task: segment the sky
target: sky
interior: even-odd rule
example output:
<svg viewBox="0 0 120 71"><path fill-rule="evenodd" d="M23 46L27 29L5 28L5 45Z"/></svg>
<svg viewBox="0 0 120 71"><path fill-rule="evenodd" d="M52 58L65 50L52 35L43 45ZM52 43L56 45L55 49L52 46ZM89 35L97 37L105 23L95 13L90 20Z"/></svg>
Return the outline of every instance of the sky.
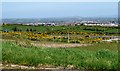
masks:
<svg viewBox="0 0 120 71"><path fill-rule="evenodd" d="M0 0L3 2L118 2L120 0Z"/></svg>
<svg viewBox="0 0 120 71"><path fill-rule="evenodd" d="M2 18L40 18L57 17L73 17L77 16L84 17L117 17L118 15L118 3L116 2L3 2L2 5Z"/></svg>

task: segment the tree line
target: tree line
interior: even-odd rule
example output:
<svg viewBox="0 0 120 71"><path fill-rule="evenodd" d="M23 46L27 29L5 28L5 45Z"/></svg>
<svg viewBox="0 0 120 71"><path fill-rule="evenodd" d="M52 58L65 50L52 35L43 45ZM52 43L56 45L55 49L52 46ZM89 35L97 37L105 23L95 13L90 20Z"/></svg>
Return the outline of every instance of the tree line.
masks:
<svg viewBox="0 0 120 71"><path fill-rule="evenodd" d="M14 28L13 26L12 30L15 32L19 32L17 31L21 32L22 30L23 29L19 29L19 28L15 26ZM27 27L26 32L36 32L36 29L28 28Z"/></svg>

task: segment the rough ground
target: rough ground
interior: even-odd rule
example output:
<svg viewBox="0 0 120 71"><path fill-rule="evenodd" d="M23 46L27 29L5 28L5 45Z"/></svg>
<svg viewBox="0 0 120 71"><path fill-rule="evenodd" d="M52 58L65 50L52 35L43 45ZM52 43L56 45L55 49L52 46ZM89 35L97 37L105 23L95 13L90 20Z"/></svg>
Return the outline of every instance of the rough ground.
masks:
<svg viewBox="0 0 120 71"><path fill-rule="evenodd" d="M34 46L41 47L55 48L62 48L75 47L85 46L89 46L93 44L87 44L73 43L60 43L54 42L56 43L52 42L33 42L31 41L27 44L26 43L26 41L18 41L17 40L18 44L22 45L28 45L30 44ZM0 39L0 41L16 41L14 40L8 40Z"/></svg>
<svg viewBox="0 0 120 71"><path fill-rule="evenodd" d="M58 69L56 70L61 69L73 69L73 67L71 66L66 67L68 68L60 67L38 67L30 66L26 66L14 64L0 64L0 69L41 69L50 70L54 70Z"/></svg>
<svg viewBox="0 0 120 71"><path fill-rule="evenodd" d="M81 44L69 43L32 43L32 45L36 46L40 47L38 46L44 47L48 47L57 48L61 48L74 47L84 46L88 46L92 44Z"/></svg>

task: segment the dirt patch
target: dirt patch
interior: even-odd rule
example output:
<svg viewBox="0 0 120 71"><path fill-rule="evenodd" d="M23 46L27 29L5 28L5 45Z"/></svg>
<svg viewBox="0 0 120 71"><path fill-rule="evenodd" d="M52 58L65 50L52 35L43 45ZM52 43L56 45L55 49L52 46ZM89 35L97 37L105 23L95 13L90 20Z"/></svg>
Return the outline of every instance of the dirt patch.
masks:
<svg viewBox="0 0 120 71"><path fill-rule="evenodd" d="M28 66L19 65L11 64L0 64L0 67L3 69L35 69L35 67L34 67L30 66L32 67Z"/></svg>
<svg viewBox="0 0 120 71"><path fill-rule="evenodd" d="M60 43L32 43L32 45L37 46L45 47L56 48L61 48L74 47L86 46L90 46L92 44L75 44L71 43L73 44L69 43L62 43L64 44Z"/></svg>
<svg viewBox="0 0 120 71"><path fill-rule="evenodd" d="M58 67L48 67L46 66L46 67L41 66L41 67L34 67L34 66L23 66L23 65L16 65L16 64L0 64L0 67L3 70L3 69L14 69L16 71L20 70L21 71L20 69L22 69L22 70L25 69L24 71L26 71L26 69L32 69L28 71L31 71L31 70L34 71L34 70L36 71L35 69L41 69L39 71L42 70L43 71L42 69L44 69L45 71L47 70L47 71L53 71L54 70L54 71L58 71L60 69L60 71L61 71L61 69L75 69L73 68L73 65L68 65L66 68L58 66ZM19 69L17 70L17 69ZM16 70L15 69L16 69ZM67 71L68 71L68 70ZM75 71L76 71L76 70Z"/></svg>
<svg viewBox="0 0 120 71"><path fill-rule="evenodd" d="M46 42L30 42L28 43L28 41L23 41L25 40L21 41L17 41L18 43L16 44L20 45L28 45L26 46L31 45L39 47L43 47L54 48L62 48L75 47L85 46L89 46L93 44L85 44L71 43L60 43ZM16 40L3 40L5 39L1 40L2 41L12 41L12 42ZM27 43L27 44L26 44L26 43Z"/></svg>

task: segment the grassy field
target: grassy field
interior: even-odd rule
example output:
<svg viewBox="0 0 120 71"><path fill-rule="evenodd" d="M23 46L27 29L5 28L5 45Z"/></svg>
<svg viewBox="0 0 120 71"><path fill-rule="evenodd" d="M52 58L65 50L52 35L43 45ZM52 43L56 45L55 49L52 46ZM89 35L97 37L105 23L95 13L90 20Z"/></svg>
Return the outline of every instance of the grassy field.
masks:
<svg viewBox="0 0 120 71"><path fill-rule="evenodd" d="M113 37L111 36L115 36L119 35L118 29L119 30L120 28L118 27L108 27L92 26L86 26L82 25L78 26L34 26L18 25L12 25L8 24L6 25L2 25L2 29L0 33L2 33L3 39L11 39L20 38L22 37L24 39L28 39L34 41L45 41L58 42L69 43L67 42L74 43L93 43L100 42L102 40L107 40L111 38ZM105 37L105 36L109 36L110 37Z"/></svg>
<svg viewBox="0 0 120 71"><path fill-rule="evenodd" d="M74 48L54 48L36 47L32 46L32 47L22 47L17 45L16 43L8 41L6 43L6 41L1 44L3 45L2 52L2 56L3 64L10 64L8 63L23 65L39 67L51 67L56 68L54 67L59 67L70 68L68 67L75 69L117 69L118 67L118 49L117 44L113 42L114 43L102 43L96 44L93 46L78 47Z"/></svg>
<svg viewBox="0 0 120 71"><path fill-rule="evenodd" d="M29 26L25 25L27 26L23 25L14 25L6 24L8 25L3 25L1 26L3 30L7 30L6 29L9 31L13 31L13 28L16 27L18 28L16 29L20 29L22 31L26 31L28 29L36 30L36 32L41 32L42 33L49 32L47 33L52 32L59 32L57 31L62 32L68 32L66 31L73 32L80 32L95 33L110 34L118 34L119 33L118 30L120 30L120 27L107 27L93 26L82 26L84 25L76 26Z"/></svg>
<svg viewBox="0 0 120 71"><path fill-rule="evenodd" d="M84 25L76 26L36 26L10 25L6 24L8 25L2 25L2 29L0 32L1 35L2 33L2 47L0 47L2 50L2 60L3 64L15 64L27 66L34 66L37 68L47 68L49 67L54 68L59 67L75 69L118 69L118 41L106 42L102 41L104 40L108 40L112 38L111 36L114 36L118 35L119 34L118 29L119 31L120 27L110 27L90 26L82 26ZM54 47L49 48L44 46L35 46L30 44L34 42L36 43L34 44L42 44L46 43L53 44L55 43L60 45L65 44L86 44L90 44L89 46L85 46L69 47L63 47L65 48L57 47L56 45L56 48ZM106 36L110 36L110 37L104 37Z"/></svg>

